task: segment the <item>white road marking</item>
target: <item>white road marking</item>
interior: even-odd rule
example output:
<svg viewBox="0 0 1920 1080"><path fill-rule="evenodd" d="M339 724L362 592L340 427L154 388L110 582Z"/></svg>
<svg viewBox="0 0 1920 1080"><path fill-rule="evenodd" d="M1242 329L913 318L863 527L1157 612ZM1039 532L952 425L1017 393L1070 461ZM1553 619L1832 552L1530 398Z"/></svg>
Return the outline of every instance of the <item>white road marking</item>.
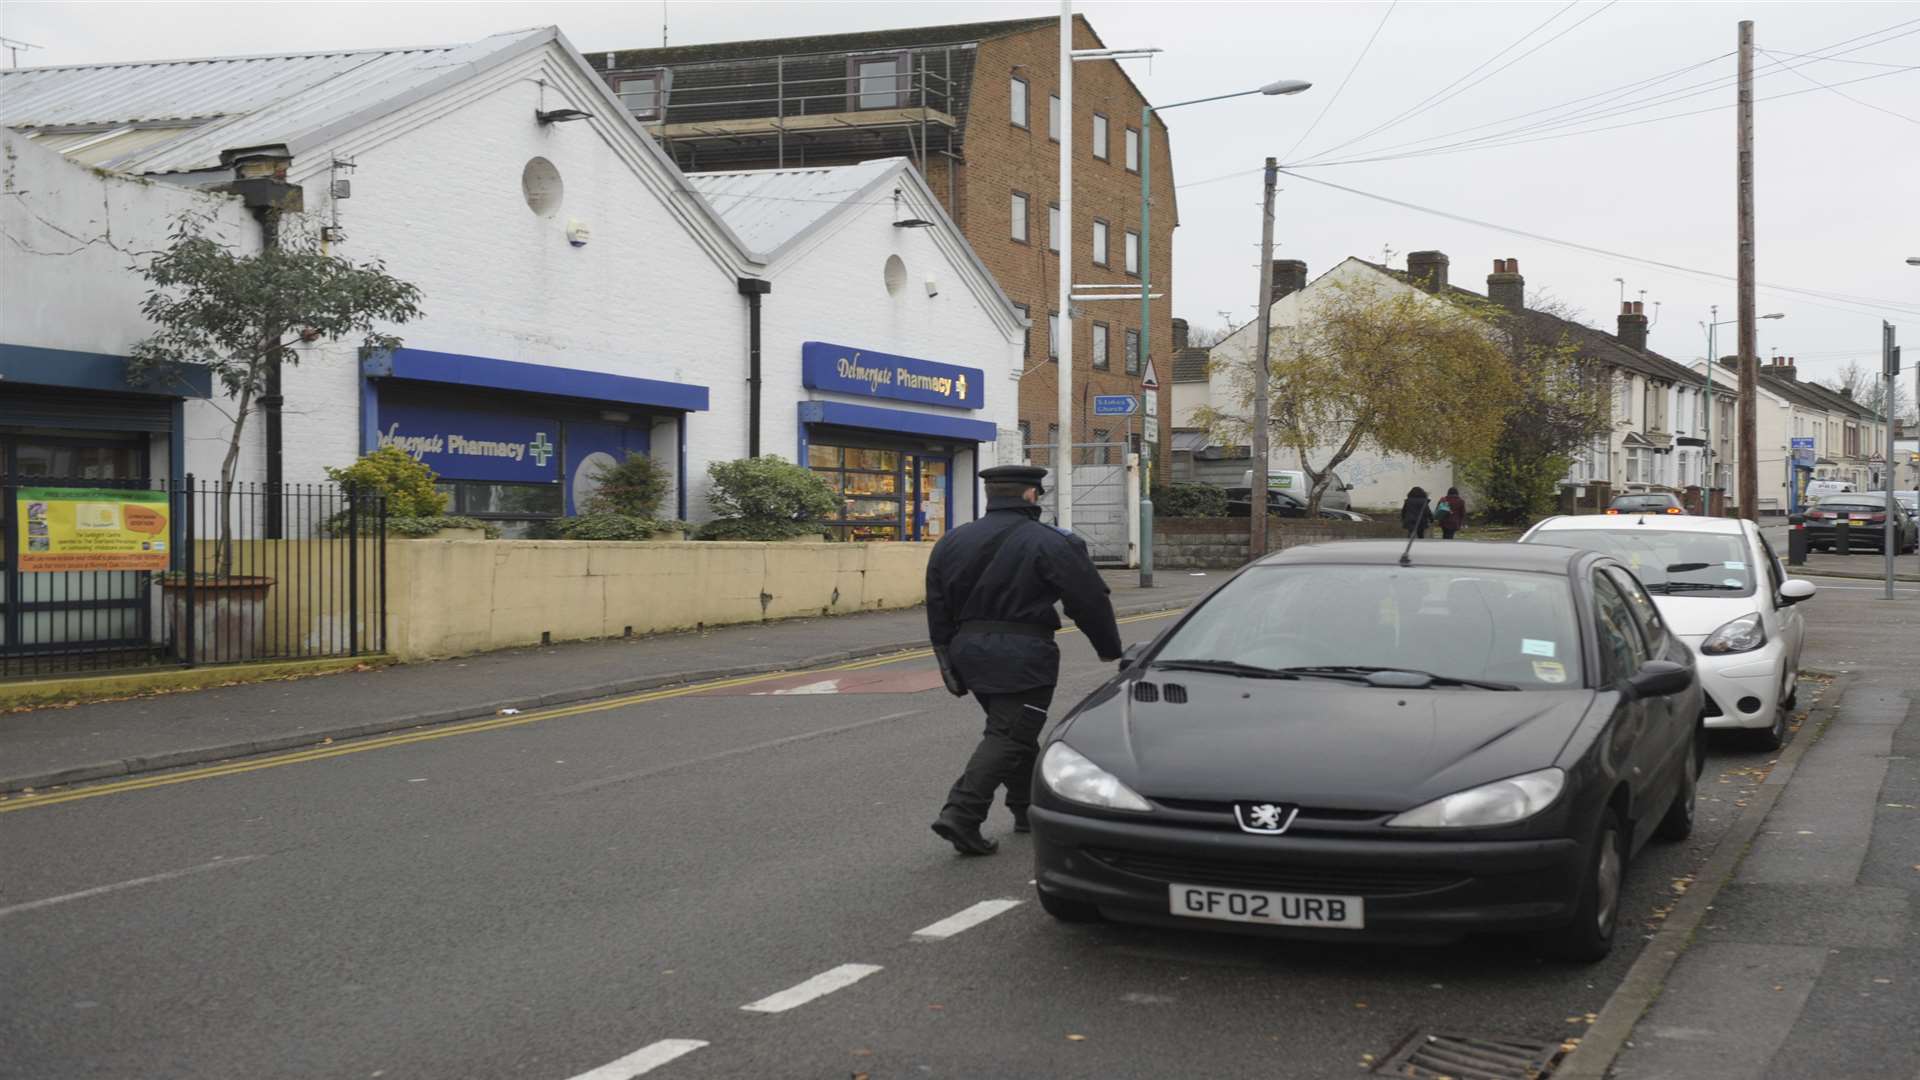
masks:
<svg viewBox="0 0 1920 1080"><path fill-rule="evenodd" d="M824 680L776 690L755 692L748 696L775 696L829 694L839 693L841 679L837 678Z"/></svg>
<svg viewBox="0 0 1920 1080"><path fill-rule="evenodd" d="M1023 901L1007 899L998 899L979 902L953 915L915 931L912 936L915 940L938 940L952 937L1019 905Z"/></svg>
<svg viewBox="0 0 1920 1080"><path fill-rule="evenodd" d="M693 1051L710 1045L707 1041L688 1039L667 1039L658 1041L622 1058L577 1076L572 1080L630 1080Z"/></svg>
<svg viewBox="0 0 1920 1080"><path fill-rule="evenodd" d="M232 858L224 858L187 868L96 887L72 893L55 896L0 908L0 918L46 907L182 877L210 870L241 865L265 857L258 854Z"/></svg>
<svg viewBox="0 0 1920 1080"><path fill-rule="evenodd" d="M843 964L794 986L747 1005L741 1006L741 1010L765 1013L777 1013L786 1011L848 986L883 969L878 965L856 964Z"/></svg>

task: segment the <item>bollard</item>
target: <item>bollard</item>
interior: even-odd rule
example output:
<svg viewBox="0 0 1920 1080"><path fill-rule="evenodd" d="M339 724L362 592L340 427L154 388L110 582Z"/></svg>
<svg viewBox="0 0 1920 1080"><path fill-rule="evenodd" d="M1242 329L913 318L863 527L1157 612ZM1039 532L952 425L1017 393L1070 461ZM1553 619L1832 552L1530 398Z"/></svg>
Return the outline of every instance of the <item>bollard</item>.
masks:
<svg viewBox="0 0 1920 1080"><path fill-rule="evenodd" d="M1850 555L1850 543L1849 539L1850 529L1848 522L1844 517L1836 521L1834 531L1834 553L1841 556Z"/></svg>
<svg viewBox="0 0 1920 1080"><path fill-rule="evenodd" d="M1803 523L1795 523L1790 527L1789 538L1789 549L1788 566L1797 566L1805 565L1808 549L1808 541L1806 531Z"/></svg>
<svg viewBox="0 0 1920 1080"><path fill-rule="evenodd" d="M1152 534L1154 505L1150 498L1141 498L1140 503L1140 579L1139 583L1142 588L1150 588L1154 587L1153 550L1153 538Z"/></svg>

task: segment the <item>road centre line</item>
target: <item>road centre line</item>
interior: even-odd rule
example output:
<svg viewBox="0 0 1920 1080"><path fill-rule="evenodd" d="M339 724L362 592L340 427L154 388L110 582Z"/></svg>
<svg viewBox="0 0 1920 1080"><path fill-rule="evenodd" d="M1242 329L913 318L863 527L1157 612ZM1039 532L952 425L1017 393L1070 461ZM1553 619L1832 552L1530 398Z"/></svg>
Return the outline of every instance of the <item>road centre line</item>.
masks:
<svg viewBox="0 0 1920 1080"><path fill-rule="evenodd" d="M925 713L928 709L916 709L863 720L833 727L795 734L638 771L600 778L564 787L554 791L556 795L578 794L614 784L641 779L673 771L800 742L847 732Z"/></svg>
<svg viewBox="0 0 1920 1080"><path fill-rule="evenodd" d="M0 908L0 918L136 887L166 881L217 869L242 865L265 857L260 855L248 855L232 858L223 858L186 868L119 882Z"/></svg>
<svg viewBox="0 0 1920 1080"><path fill-rule="evenodd" d="M843 964L760 1000L740 1007L744 1011L767 1013L784 1012L851 985L868 976L882 970L881 966L864 964Z"/></svg>
<svg viewBox="0 0 1920 1080"><path fill-rule="evenodd" d="M123 793L202 780L511 727L547 720L605 711L792 676L795 671L777 671L642 692L599 701L508 716L493 717L333 745L328 744L266 757L240 759L222 764L172 773L165 773L70 790L0 797L0 814ZM821 672L847 671L931 657L931 650L923 648L814 669ZM1182 614L1181 609L1132 616L1118 621L1128 623ZM1068 627L1062 633L1074 632L1076 628Z"/></svg>
<svg viewBox="0 0 1920 1080"><path fill-rule="evenodd" d="M950 938L1020 905L1024 901L1007 899L997 899L979 902L953 915L915 931L912 935L913 940L928 941Z"/></svg>
<svg viewBox="0 0 1920 1080"><path fill-rule="evenodd" d="M664 1039L648 1045L633 1053L574 1077L573 1080L631 1080L693 1051L710 1045L707 1041L688 1039Z"/></svg>

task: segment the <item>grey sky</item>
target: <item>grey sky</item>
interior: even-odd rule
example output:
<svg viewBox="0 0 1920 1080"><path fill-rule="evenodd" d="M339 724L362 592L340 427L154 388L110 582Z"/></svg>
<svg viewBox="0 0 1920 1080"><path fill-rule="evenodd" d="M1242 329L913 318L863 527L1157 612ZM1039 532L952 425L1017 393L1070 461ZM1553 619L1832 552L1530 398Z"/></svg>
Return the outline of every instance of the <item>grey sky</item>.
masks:
<svg viewBox="0 0 1920 1080"><path fill-rule="evenodd" d="M1427 207L1651 260L1731 275L1735 263L1732 88L1737 20L1753 18L1762 49L1804 54L1883 29L1884 43L1791 71L1760 54L1756 97L1810 91L1757 105L1758 268L1761 282L1894 302L1912 315L1763 289L1759 310L1787 312L1786 320L1761 323L1760 353L1799 356L1803 371L1827 378L1851 359L1876 368L1881 317L1901 325L1909 354L1920 352L1920 269L1904 265L1920 248L1920 70L1896 70L1920 65L1920 3L1579 3L1474 77L1521 59L1450 100L1321 160L1330 162L1442 146L1505 129L1499 126L1440 136L1704 64L1614 103L1599 97L1585 104L1620 109L1643 97L1673 92L1672 102L1536 134L1631 124L1613 130L1495 148L1309 169L1310 176ZM1168 113L1181 212L1176 241L1175 311L1200 325L1250 318L1257 290L1259 164L1268 153L1298 162L1356 137L1449 85L1568 5L1564 3L1400 3L1381 26L1389 4L1093 3L1078 5L1111 47L1159 46L1163 55L1126 65L1151 99L1163 103L1255 86L1278 77L1311 79L1315 89L1297 97L1240 99ZM23 55L23 66L456 42L507 29L556 23L582 51L659 44L663 5L655 0L614 3L9 3L0 8L0 34L45 46ZM1494 257L1518 257L1531 291L1549 293L1610 330L1624 277L1628 298L1661 303L1650 344L1675 359L1705 355L1701 322L1714 302L1733 318L1733 283L1561 248L1283 177L1276 232L1281 257L1303 258L1316 275L1345 256L1439 248L1451 255L1453 281L1480 290ZM1058 13L1047 3L675 3L665 5L673 44ZM1381 32L1338 100L1333 96L1375 28ZM1331 100L1332 106L1296 153L1285 156ZM1719 106L1709 113L1651 123L1633 122ZM1813 85L1880 76L1833 92ZM1722 328L1722 352L1733 352L1732 327ZM1513 124L1558 117L1547 111Z"/></svg>

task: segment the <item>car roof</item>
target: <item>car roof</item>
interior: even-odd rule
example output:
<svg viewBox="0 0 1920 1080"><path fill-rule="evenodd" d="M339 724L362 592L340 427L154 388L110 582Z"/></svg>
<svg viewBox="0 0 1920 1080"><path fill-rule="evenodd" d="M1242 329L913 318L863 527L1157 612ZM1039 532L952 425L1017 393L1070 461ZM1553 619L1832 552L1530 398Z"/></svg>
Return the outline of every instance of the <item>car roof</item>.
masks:
<svg viewBox="0 0 1920 1080"><path fill-rule="evenodd" d="M1488 570L1508 570L1567 575L1573 563L1598 556L1584 550L1500 542L1428 541L1414 541L1409 554L1411 566ZM1397 566L1408 546L1404 540L1339 542L1296 546L1264 557L1255 566L1291 566L1344 564Z"/></svg>
<svg viewBox="0 0 1920 1080"><path fill-rule="evenodd" d="M1563 515L1546 519L1536 526L1536 532L1571 530L1628 530L1641 528L1665 531L1737 535L1744 534L1742 521L1738 519L1685 515L1623 513L1603 515Z"/></svg>

